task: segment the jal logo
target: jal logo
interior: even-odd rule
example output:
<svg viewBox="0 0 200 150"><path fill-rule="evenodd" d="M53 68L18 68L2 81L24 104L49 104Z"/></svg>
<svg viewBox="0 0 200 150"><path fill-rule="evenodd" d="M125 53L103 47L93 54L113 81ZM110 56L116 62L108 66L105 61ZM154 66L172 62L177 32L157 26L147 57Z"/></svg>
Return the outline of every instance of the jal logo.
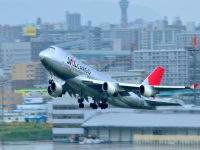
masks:
<svg viewBox="0 0 200 150"><path fill-rule="evenodd" d="M67 63L71 65L71 69L74 65L74 60L72 56L71 60L68 56L68 60Z"/></svg>
<svg viewBox="0 0 200 150"><path fill-rule="evenodd" d="M91 74L90 68L89 70L88 68L83 66L84 65L80 65L78 62L77 64L73 57L71 58L68 57L67 65L68 63L70 66L70 68L74 67L78 69L83 71L84 72L88 74Z"/></svg>
<svg viewBox="0 0 200 150"><path fill-rule="evenodd" d="M72 59L72 63L71 67L73 67L74 63L73 56L72 58L71 61Z"/></svg>

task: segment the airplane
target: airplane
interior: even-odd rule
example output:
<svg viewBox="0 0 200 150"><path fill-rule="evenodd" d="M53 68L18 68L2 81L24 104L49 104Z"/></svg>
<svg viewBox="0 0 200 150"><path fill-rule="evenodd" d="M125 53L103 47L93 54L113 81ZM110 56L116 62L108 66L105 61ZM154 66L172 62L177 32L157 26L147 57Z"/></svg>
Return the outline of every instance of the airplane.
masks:
<svg viewBox="0 0 200 150"><path fill-rule="evenodd" d="M97 71L89 66L84 64L72 55L66 51L56 46L51 46L44 50L39 53L39 57L42 64L50 74L52 78L53 75L64 81L64 85L53 81L53 79L49 80L49 85L47 89L49 95L55 97L60 97L67 92L71 96L78 97L79 108L84 108L84 100L88 101L88 97L91 97L93 101L90 103L90 107L94 109L100 108L104 109L108 108L108 104L118 107L122 108L137 109L142 109L155 110L159 106L179 106L182 104L171 102L159 101L155 99L157 95L164 91L173 91L180 90L195 89L199 84L195 84L191 86L160 86L160 85L165 69L159 66L139 85L135 84L120 83L113 79L104 75L103 73Z"/></svg>

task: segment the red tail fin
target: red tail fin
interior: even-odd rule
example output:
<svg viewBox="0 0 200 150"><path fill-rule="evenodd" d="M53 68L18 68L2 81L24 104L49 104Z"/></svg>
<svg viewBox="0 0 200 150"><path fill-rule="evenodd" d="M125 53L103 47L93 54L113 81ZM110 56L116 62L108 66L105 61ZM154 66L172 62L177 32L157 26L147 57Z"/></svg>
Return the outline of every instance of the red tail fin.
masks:
<svg viewBox="0 0 200 150"><path fill-rule="evenodd" d="M143 81L142 85L148 85L155 86L159 86L161 82L165 69L159 66L147 77L149 78L147 78Z"/></svg>
<svg viewBox="0 0 200 150"><path fill-rule="evenodd" d="M149 78L148 76L149 85L156 85L156 86L160 85L162 78L162 77L164 73L165 69L159 66L150 74Z"/></svg>

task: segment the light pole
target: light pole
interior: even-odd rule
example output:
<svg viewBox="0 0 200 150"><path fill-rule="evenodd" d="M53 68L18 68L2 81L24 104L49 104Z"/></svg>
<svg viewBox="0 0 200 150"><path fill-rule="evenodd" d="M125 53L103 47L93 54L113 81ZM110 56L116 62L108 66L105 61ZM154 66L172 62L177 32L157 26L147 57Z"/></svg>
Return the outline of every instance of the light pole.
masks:
<svg viewBox="0 0 200 150"><path fill-rule="evenodd" d="M198 51L200 51L200 50L199 50L196 49L197 43L197 35L194 35L192 42L189 42L190 45L192 45L192 47L186 47L186 49L190 54L191 57L193 57L193 65L191 67L193 67L193 81L194 83L192 84L196 84L196 63L197 59L196 61L196 55ZM196 88L194 91L194 105L198 105L197 102L197 97ZM189 68L190 68L190 62L189 64Z"/></svg>
<svg viewBox="0 0 200 150"><path fill-rule="evenodd" d="M1 92L2 106L2 115L1 113L2 117L2 124L1 122L2 128L2 133L1 140L2 146L4 143L4 105L3 96L4 98L3 93L4 93L3 88L4 81L2 80L0 81L1 87Z"/></svg>
<svg viewBox="0 0 200 150"><path fill-rule="evenodd" d="M192 68L193 69L193 73L192 77L193 79L193 83L190 84L196 84L196 60L197 62L196 57L197 52L199 52L200 50L192 49L188 47L188 48L185 49L190 53L190 55L193 59L193 63L191 67L189 62L189 69ZM197 105L197 96L196 89L194 89L194 104ZM191 77L189 74L189 79L191 82Z"/></svg>

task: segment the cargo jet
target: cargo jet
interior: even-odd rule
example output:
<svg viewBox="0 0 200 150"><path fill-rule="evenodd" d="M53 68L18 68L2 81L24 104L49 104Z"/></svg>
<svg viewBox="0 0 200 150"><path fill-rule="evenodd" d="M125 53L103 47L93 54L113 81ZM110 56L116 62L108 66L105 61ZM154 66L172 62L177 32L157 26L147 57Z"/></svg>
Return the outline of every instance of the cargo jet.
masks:
<svg viewBox="0 0 200 150"><path fill-rule="evenodd" d="M146 109L155 110L157 106L179 106L179 103L174 103L156 100L156 95L164 91L170 91L191 89L195 89L199 84L195 84L191 86L160 86L161 79L164 73L164 69L159 66L139 85L133 84L120 83L113 79L104 75L103 73L99 72L84 64L72 55L66 51L56 46L50 46L50 47L40 52L39 56L42 64L48 71L51 75L51 77L55 76L59 78L65 82L62 84L55 82L51 79L49 81L49 85L47 90L49 95L56 97L60 97L67 92L71 96L78 97L79 108L84 108L84 100L88 101L88 97L91 97L93 101L90 105L91 108L96 109L98 108L105 109L108 107L108 103L117 107L135 109Z"/></svg>

